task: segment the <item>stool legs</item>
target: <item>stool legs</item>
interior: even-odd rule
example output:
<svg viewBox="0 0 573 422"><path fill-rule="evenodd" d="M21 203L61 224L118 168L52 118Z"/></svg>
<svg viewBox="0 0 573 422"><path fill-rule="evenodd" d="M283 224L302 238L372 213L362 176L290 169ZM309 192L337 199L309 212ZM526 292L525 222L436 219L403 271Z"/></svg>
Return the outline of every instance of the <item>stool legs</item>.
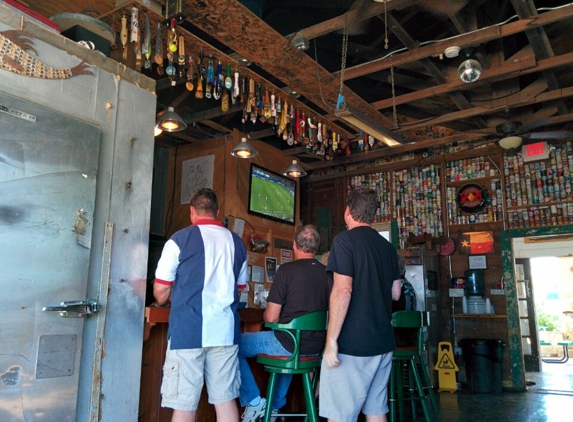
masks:
<svg viewBox="0 0 573 422"><path fill-rule="evenodd" d="M303 389L307 412L306 421L309 422L319 422L318 412L316 407L315 396L316 386L318 378L318 371L314 371L311 380L311 372L302 373ZM267 389L267 404L262 422L270 422L272 415L272 406L278 374L270 371Z"/></svg>
<svg viewBox="0 0 573 422"><path fill-rule="evenodd" d="M428 395L430 404L435 415L438 413L438 408L437 403L433 389L433 388L430 382L429 375L427 371L427 368L422 359L420 359L420 366L423 378L424 384L424 389L428 391Z"/></svg>
<svg viewBox="0 0 573 422"><path fill-rule="evenodd" d="M272 414L272 406L277 379L277 373L271 372L270 371L267 389L267 402L263 422L270 422Z"/></svg>
<svg viewBox="0 0 573 422"><path fill-rule="evenodd" d="M396 422L396 401L398 401L398 412L400 421L404 421L404 409L403 400L408 399L418 399L422 407L422 411L426 422L432 421L426 402L426 396L423 383L417 368L415 359L413 358L402 360L393 360L390 378L389 394L390 408L390 422ZM409 379L414 381L415 388L414 391L418 397L416 398L412 397L404 398L403 369L404 362L407 366Z"/></svg>
<svg viewBox="0 0 573 422"><path fill-rule="evenodd" d="M318 417L315 400L314 401L315 390L313 386L315 385L310 377L310 373L302 373L303 381L303 385L304 393L306 404L307 412L307 416L306 420L309 422L318 422Z"/></svg>

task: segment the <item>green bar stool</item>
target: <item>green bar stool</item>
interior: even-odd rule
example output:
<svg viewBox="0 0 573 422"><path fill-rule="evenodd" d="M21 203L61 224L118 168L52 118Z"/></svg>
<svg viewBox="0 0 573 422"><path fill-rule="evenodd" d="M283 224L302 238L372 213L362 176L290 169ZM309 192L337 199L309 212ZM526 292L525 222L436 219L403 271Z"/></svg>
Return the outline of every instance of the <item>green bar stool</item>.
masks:
<svg viewBox="0 0 573 422"><path fill-rule="evenodd" d="M397 348L393 354L389 393L390 411L390 422L396 422L396 402L398 402L399 420L404 421L404 401L411 401L413 414L415 415L415 402L420 402L423 414L426 422L433 422L432 415L428 407L428 400L434 413L438 411L436 402L423 357L425 342L423 328L428 326L428 316L427 312L411 311L399 311L392 314L392 325L396 327L417 329L417 345ZM404 395L404 377L407 372L411 394Z"/></svg>
<svg viewBox="0 0 573 422"><path fill-rule="evenodd" d="M293 338L294 350L291 356L272 356L264 354L257 355L257 362L264 365L265 371L269 372L269 379L267 389L267 405L263 421L270 422L272 416L272 403L278 374L302 374L303 388L307 414L283 414L279 416L306 416L306 422L319 422L315 399L315 393L322 356L300 356L300 343L301 331L322 331L327 329L327 311L317 311L300 316L285 324L273 323L265 323L265 326L274 330L286 332Z"/></svg>

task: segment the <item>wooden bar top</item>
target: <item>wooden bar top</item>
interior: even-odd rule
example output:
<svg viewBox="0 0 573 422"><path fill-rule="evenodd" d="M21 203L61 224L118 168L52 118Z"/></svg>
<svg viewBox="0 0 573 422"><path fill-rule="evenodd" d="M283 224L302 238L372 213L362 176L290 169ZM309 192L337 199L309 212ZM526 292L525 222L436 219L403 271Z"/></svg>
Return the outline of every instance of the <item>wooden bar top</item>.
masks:
<svg viewBox="0 0 573 422"><path fill-rule="evenodd" d="M241 332L252 332L261 331L264 325L264 309L252 308L242 308L238 310L241 321ZM145 324L144 341L148 339L151 328L158 323L168 323L170 311L170 307L161 307L151 306L145 308Z"/></svg>

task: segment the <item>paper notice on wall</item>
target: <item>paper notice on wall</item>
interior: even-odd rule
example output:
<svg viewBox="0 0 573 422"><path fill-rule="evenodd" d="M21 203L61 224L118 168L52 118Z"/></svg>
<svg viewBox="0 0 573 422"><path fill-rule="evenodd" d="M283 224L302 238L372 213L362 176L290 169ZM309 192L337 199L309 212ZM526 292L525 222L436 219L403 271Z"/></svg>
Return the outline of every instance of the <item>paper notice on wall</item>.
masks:
<svg viewBox="0 0 573 422"><path fill-rule="evenodd" d="M239 218L235 218L234 220L233 231L235 233L240 237L242 238L244 230L245 222L244 220Z"/></svg>

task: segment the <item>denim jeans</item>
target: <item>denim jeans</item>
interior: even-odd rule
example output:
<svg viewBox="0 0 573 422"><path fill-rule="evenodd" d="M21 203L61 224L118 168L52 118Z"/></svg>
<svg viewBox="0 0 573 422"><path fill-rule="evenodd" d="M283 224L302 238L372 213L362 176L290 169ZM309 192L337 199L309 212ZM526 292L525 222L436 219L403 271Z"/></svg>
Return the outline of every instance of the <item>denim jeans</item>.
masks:
<svg viewBox="0 0 573 422"><path fill-rule="evenodd" d="M245 406L252 400L261 395L260 392L246 358L257 356L257 354L265 354L277 356L290 356L292 353L285 349L276 338L273 331L261 331L263 332L246 333L242 333L239 342L239 364L241 381L240 392L240 400L241 406ZM282 408L286 403L286 395L293 375L279 374L277 380L272 406L272 408L277 410Z"/></svg>

